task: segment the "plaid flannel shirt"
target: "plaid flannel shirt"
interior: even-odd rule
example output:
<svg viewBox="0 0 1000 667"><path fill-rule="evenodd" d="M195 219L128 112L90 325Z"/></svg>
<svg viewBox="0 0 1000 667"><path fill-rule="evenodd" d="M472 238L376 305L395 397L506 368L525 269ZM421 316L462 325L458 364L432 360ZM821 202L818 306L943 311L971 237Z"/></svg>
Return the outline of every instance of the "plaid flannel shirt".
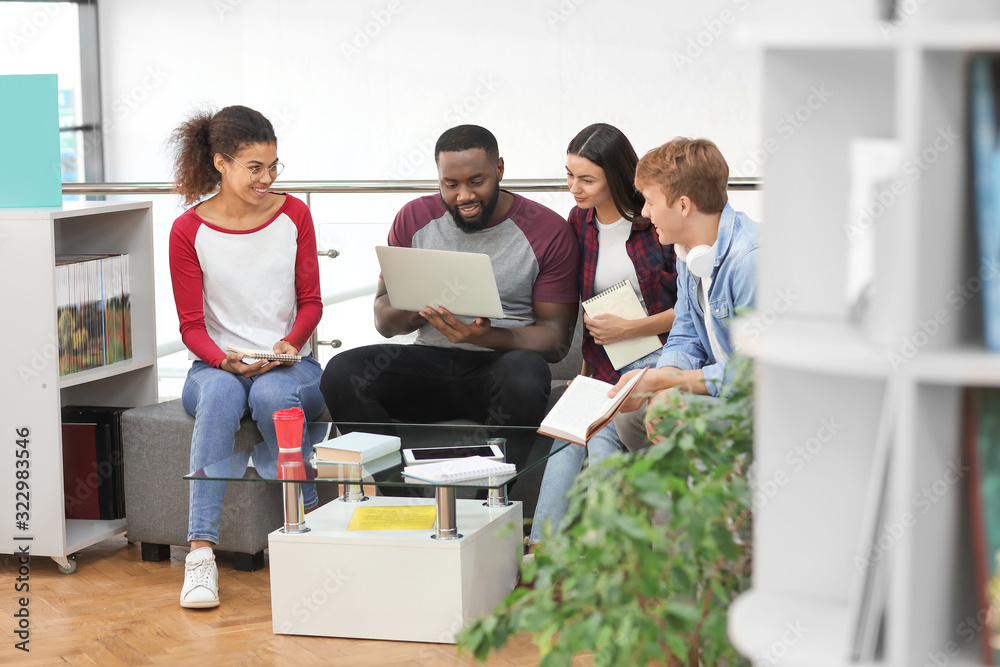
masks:
<svg viewBox="0 0 1000 667"><path fill-rule="evenodd" d="M625 245L635 267L639 282L639 288L648 313L655 314L674 307L677 296L675 256L672 245L662 246L659 242L656 230L651 224L642 225L634 224ZM580 276L581 302L595 295L594 283L599 247L599 233L593 208L585 210L575 206L569 213L569 222L578 238L580 250ZM621 375L613 367L605 351L584 328L582 349L584 360L593 367L593 378L615 384ZM669 335L665 333L660 335L661 342L665 343Z"/></svg>

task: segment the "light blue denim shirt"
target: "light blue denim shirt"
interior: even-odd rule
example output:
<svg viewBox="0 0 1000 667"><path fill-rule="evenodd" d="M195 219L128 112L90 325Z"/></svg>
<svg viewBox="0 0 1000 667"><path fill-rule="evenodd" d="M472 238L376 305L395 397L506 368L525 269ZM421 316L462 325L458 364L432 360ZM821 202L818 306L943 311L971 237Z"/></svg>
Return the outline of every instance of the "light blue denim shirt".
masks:
<svg viewBox="0 0 1000 667"><path fill-rule="evenodd" d="M733 356L733 347L730 336L730 324L738 309L754 307L759 242L758 237L758 224L741 212L736 212L728 202L721 214L716 245L717 250L708 297L709 310L714 320L716 339L729 357ZM690 273L685 262L677 259L677 301L675 305L675 319L667 341L662 349L657 368L676 367L682 370L702 369L706 386L711 396L719 396L725 383L733 378L727 377L728 363L715 359L709 340L702 309L698 299L698 279Z"/></svg>

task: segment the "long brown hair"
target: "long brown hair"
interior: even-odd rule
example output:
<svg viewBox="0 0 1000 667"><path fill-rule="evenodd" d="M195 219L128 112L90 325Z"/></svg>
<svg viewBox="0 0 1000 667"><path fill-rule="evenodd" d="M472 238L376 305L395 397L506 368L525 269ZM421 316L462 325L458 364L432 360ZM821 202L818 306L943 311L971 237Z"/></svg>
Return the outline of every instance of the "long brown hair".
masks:
<svg viewBox="0 0 1000 667"><path fill-rule="evenodd" d="M247 107L235 105L223 108L217 112L209 110L200 112L188 119L173 131L169 141L174 161L174 191L182 195L186 205L194 204L205 195L215 191L221 183L221 176L214 166L214 155L220 153L232 156L249 145L260 143L277 143L273 127L269 120L260 113Z"/></svg>
<svg viewBox="0 0 1000 667"><path fill-rule="evenodd" d="M648 225L650 221L640 215L646 201L636 188L634 182L636 166L638 162L637 154L626 136L614 126L604 123L595 123L585 128L576 135L568 146L567 154L574 154L589 160L604 170L612 199L619 213L633 224Z"/></svg>

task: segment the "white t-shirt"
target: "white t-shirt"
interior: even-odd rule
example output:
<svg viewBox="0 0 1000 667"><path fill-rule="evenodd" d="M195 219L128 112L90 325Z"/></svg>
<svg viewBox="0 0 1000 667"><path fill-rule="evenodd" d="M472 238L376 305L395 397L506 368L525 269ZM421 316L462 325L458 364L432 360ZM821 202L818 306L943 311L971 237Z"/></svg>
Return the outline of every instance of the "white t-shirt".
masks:
<svg viewBox="0 0 1000 667"><path fill-rule="evenodd" d="M717 363L722 363L728 361L728 356L718 341L715 329L714 318L711 313L708 304L708 296L712 282L711 276L699 279L698 298L699 304L702 309L707 332L714 357ZM711 256L715 258L717 246L713 245L710 252Z"/></svg>
<svg viewBox="0 0 1000 667"><path fill-rule="evenodd" d="M629 256L625 245L632 229L632 223L625 218L621 218L609 224L598 222L595 215L594 221L597 222L599 250L595 271L594 284L595 294L600 293L627 278L644 309L646 308L634 264Z"/></svg>

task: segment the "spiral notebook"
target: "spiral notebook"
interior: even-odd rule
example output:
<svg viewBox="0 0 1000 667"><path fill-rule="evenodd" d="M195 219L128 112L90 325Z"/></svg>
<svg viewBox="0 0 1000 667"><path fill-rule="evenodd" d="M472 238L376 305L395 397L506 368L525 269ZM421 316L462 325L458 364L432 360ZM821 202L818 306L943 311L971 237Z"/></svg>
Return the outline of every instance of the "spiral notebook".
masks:
<svg viewBox="0 0 1000 667"><path fill-rule="evenodd" d="M514 463L505 463L477 456L472 456L433 463L407 466L401 471L404 476L418 480L444 483L461 481L491 476L512 475L517 471Z"/></svg>
<svg viewBox="0 0 1000 667"><path fill-rule="evenodd" d="M273 351L249 349L232 346L227 346L227 351L242 354L244 359L264 360L284 362L285 361L290 361L297 362L303 358L299 355L275 353Z"/></svg>
<svg viewBox="0 0 1000 667"><path fill-rule="evenodd" d="M609 314L631 320L645 318L647 314L635 293L629 279L625 279L582 303L587 315L591 317L603 314ZM662 344L657 336L649 335L608 344L603 346L613 366L617 370L661 348Z"/></svg>

